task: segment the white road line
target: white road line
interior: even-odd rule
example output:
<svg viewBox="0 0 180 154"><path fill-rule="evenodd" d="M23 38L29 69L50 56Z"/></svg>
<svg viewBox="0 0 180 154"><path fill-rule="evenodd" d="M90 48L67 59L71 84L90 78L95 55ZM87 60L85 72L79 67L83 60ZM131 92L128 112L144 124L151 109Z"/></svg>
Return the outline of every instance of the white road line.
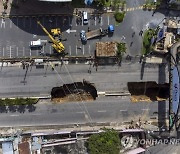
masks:
<svg viewBox="0 0 180 154"><path fill-rule="evenodd" d="M109 14L108 16L108 26L109 24Z"/></svg>
<svg viewBox="0 0 180 154"><path fill-rule="evenodd" d="M16 47L16 55L18 58L18 47Z"/></svg>
<svg viewBox="0 0 180 154"><path fill-rule="evenodd" d="M23 47L23 56L25 56L25 47Z"/></svg>
<svg viewBox="0 0 180 154"><path fill-rule="evenodd" d="M96 27L96 22L97 18L95 16L95 25Z"/></svg>
<svg viewBox="0 0 180 154"><path fill-rule="evenodd" d="M84 54L84 44L83 46L83 56Z"/></svg>
<svg viewBox="0 0 180 154"><path fill-rule="evenodd" d="M3 48L3 58L4 56L4 46Z"/></svg>
<svg viewBox="0 0 180 154"><path fill-rule="evenodd" d="M20 116L18 115L11 115L9 116L15 117L16 116Z"/></svg>
<svg viewBox="0 0 180 154"><path fill-rule="evenodd" d="M99 110L96 112L103 113L108 112L105 110Z"/></svg>
<svg viewBox="0 0 180 154"><path fill-rule="evenodd" d="M12 57L11 53L12 55L11 50L12 49L10 45L10 58Z"/></svg>
<svg viewBox="0 0 180 154"><path fill-rule="evenodd" d="M101 17L101 24L100 24L102 27L103 23L102 19L103 19L101 15L100 19Z"/></svg>
<svg viewBox="0 0 180 154"><path fill-rule="evenodd" d="M71 55L71 46L69 46L69 55Z"/></svg>
<svg viewBox="0 0 180 154"><path fill-rule="evenodd" d="M52 52L51 45L50 47L49 45L50 55Z"/></svg>
<svg viewBox="0 0 180 154"><path fill-rule="evenodd" d="M148 109L140 109L144 111L145 110L150 110Z"/></svg>
<svg viewBox="0 0 180 154"><path fill-rule="evenodd" d="M12 21L10 19L10 28L12 28Z"/></svg>
<svg viewBox="0 0 180 154"><path fill-rule="evenodd" d="M6 20L2 18L1 24L1 28L3 28L4 27L5 29L5 21L3 20Z"/></svg>
<svg viewBox="0 0 180 154"><path fill-rule="evenodd" d="M90 26L90 20L88 20L88 26Z"/></svg>
<svg viewBox="0 0 180 154"><path fill-rule="evenodd" d="M76 56L77 54L77 44L76 46Z"/></svg>
<svg viewBox="0 0 180 154"><path fill-rule="evenodd" d="M90 46L89 44L89 48L88 52L89 50L89 55L91 55L90 50Z"/></svg>
<svg viewBox="0 0 180 154"><path fill-rule="evenodd" d="M120 112L126 112L128 110L120 110Z"/></svg>
<svg viewBox="0 0 180 154"><path fill-rule="evenodd" d="M77 27L77 23L76 20L77 22L77 17L75 17L75 24Z"/></svg>
<svg viewBox="0 0 180 154"><path fill-rule="evenodd" d="M85 112L83 111L78 111L80 112L75 112L78 113L85 114Z"/></svg>

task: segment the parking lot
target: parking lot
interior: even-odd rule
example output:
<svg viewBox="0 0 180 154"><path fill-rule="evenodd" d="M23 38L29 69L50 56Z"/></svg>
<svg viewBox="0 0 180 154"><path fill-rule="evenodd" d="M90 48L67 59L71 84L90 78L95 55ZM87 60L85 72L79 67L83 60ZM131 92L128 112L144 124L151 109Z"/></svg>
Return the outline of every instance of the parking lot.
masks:
<svg viewBox="0 0 180 154"><path fill-rule="evenodd" d="M87 41L85 45L82 44L80 38L80 31L83 30L87 31L88 29L93 30L101 27L107 29L108 25L111 24L115 25L115 21L113 15L105 15L100 16L96 15L88 15L88 24L84 26L82 21L78 20L79 18L76 16L63 16L59 15L43 16L25 16L13 17L4 19L0 19L0 57L5 58L25 57L29 57L33 56L34 57L39 56L41 52L44 53L53 53L52 43L49 43L49 39L48 37L37 23L38 19L44 27L45 27L49 32L51 28L60 28L63 33L62 36L63 43L69 56L90 56L94 55L95 45L96 41L116 40L117 38L115 27L115 35L111 38L106 37L92 39ZM37 40L39 39L43 40L44 44L42 49L32 49L29 47L30 41Z"/></svg>

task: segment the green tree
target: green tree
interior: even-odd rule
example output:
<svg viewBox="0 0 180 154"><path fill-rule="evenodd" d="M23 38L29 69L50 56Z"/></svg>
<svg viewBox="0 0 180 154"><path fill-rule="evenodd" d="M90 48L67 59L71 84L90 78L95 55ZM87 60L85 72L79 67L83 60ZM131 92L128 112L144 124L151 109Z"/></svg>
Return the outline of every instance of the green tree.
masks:
<svg viewBox="0 0 180 154"><path fill-rule="evenodd" d="M121 147L120 140L118 132L113 129L104 129L105 132L104 132L97 134L93 134L88 140L88 149L90 153L91 154L119 154L120 149Z"/></svg>
<svg viewBox="0 0 180 154"><path fill-rule="evenodd" d="M125 43L118 43L117 46L117 55L120 59L122 57L125 52L126 54L126 48L127 50L126 45Z"/></svg>
<svg viewBox="0 0 180 154"><path fill-rule="evenodd" d="M119 23L121 23L123 20L125 16L125 12L117 12L114 14L115 20Z"/></svg>
<svg viewBox="0 0 180 154"><path fill-rule="evenodd" d="M97 0L97 3L101 6L105 6L106 2L106 0Z"/></svg>

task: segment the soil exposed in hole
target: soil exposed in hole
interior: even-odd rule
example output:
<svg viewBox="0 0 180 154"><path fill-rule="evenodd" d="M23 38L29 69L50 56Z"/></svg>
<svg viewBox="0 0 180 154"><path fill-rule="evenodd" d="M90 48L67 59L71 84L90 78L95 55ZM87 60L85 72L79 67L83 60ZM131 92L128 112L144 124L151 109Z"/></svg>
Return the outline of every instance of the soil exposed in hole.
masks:
<svg viewBox="0 0 180 154"><path fill-rule="evenodd" d="M169 85L168 83L162 84L157 84L156 82L150 81L148 82L128 82L128 89L131 94L131 100L132 102L149 101L147 102L156 101L161 101L165 100L169 98Z"/></svg>
<svg viewBox="0 0 180 154"><path fill-rule="evenodd" d="M76 82L69 84L64 84L63 86L59 87L54 87L51 92L51 97L52 101L61 103L65 102L74 101L88 101L95 100L97 96L97 91L95 87L90 83L84 80L83 82Z"/></svg>

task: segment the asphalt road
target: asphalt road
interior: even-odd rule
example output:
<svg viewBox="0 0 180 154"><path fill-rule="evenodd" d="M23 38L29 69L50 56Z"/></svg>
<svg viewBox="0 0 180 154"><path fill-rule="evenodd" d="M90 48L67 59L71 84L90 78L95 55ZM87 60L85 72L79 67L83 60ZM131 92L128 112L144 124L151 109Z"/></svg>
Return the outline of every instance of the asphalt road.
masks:
<svg viewBox="0 0 180 154"><path fill-rule="evenodd" d="M49 95L53 87L60 86L66 83L66 84L81 81L81 83L84 79L94 84L98 91L119 91L124 92L128 91L127 84L129 82L152 81L160 82L165 83L163 82L168 82L168 78L166 73L163 73L164 71L167 72L167 66L163 72L162 72L160 67L157 65L146 65L143 69L141 64L137 63L124 63L121 67L115 66L99 66L97 72L93 66L91 75L88 73L89 65L66 65L54 67L56 71L52 71L52 69L50 66L46 67L45 65L44 69L37 69L34 66L28 70L26 78L25 75L26 70L18 67L3 67L0 73L0 97L8 97L27 96L25 97L34 96L40 96ZM161 79L164 75L163 80ZM25 84L24 81L23 83L25 77Z"/></svg>
<svg viewBox="0 0 180 154"><path fill-rule="evenodd" d="M0 126L3 127L24 126L57 125L76 124L95 123L116 122L120 122L132 120L138 120L139 117L143 117L148 119L155 116L154 112L157 112L157 102L149 103L130 103L129 98L113 97L100 97L94 102L81 102L77 103L77 102L72 103L60 104L53 104L49 102L38 104L32 107L21 107L15 108L17 107L11 108L4 108L0 107Z"/></svg>
<svg viewBox="0 0 180 154"><path fill-rule="evenodd" d="M78 23L76 16L48 16L44 15L44 16L38 18L44 26L48 30L59 27L63 33L63 39L67 39L67 41L63 41L63 43L69 56L94 56L95 44L98 41L122 41L123 37L126 37L123 41L127 43L127 54L134 56L141 54L142 38L139 34L140 30L145 29L150 22L156 22L161 21L164 17L164 13L155 13L152 18L152 11L145 11L137 9L132 11L127 12L123 22L121 24L117 24L114 19L113 14L104 14L99 17L96 15L88 15L88 25L83 25L82 22ZM49 53L53 53L53 49L50 43L46 43L41 50L36 49L32 51L29 46L30 41L40 39L49 41L49 38L45 34L37 23L37 16L20 16L4 19L0 19L0 36L1 34L0 43L0 57L9 58L18 57L22 57L39 56L40 52ZM88 40L87 44L83 45L80 40L80 31L83 30L87 31L88 27L92 30L97 29L101 27L107 29L109 24L115 25L115 31L112 37L107 36ZM127 4L131 7L137 7L142 5L138 1L136 5ZM65 31L69 29L77 31L69 34ZM135 31L135 34L132 38L132 35ZM78 49L79 46L82 49Z"/></svg>

